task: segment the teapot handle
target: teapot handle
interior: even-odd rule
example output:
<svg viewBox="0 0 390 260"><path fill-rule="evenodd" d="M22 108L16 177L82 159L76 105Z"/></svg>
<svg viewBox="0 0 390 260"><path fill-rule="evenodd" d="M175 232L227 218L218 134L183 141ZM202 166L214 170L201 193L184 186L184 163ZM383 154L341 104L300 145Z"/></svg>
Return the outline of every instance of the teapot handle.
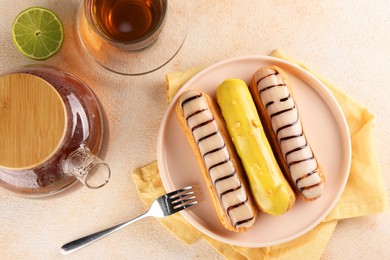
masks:
<svg viewBox="0 0 390 260"><path fill-rule="evenodd" d="M64 162L63 168L65 173L69 175L74 176L82 183L89 188L93 189L97 189L102 187L107 184L109 180L111 175L111 171L109 165L99 158L91 153L89 149L85 144L81 144L79 148L68 155L68 156Z"/></svg>

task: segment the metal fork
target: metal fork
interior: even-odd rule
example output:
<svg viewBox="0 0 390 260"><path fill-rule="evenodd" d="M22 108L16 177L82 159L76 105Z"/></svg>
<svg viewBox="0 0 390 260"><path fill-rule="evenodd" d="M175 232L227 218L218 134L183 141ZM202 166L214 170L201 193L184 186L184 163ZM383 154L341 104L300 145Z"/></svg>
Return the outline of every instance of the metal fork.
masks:
<svg viewBox="0 0 390 260"><path fill-rule="evenodd" d="M94 242L114 232L139 220L143 218L151 216L160 218L171 215L178 212L182 210L190 207L198 203L195 193L192 186L188 186L186 187L166 194L158 198L153 202L148 211L141 215L137 217L122 223L86 236L73 241L66 244L61 247L61 253L65 255L69 254Z"/></svg>

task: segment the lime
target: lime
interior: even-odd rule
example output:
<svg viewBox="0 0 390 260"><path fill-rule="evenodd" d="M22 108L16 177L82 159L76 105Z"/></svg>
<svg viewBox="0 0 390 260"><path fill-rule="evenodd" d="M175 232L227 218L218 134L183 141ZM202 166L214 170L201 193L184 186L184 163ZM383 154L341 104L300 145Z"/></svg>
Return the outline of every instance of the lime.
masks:
<svg viewBox="0 0 390 260"><path fill-rule="evenodd" d="M15 19L12 26L12 33L13 41L18 50L24 55L30 58L38 60L43 60L48 58L58 52L62 45L64 37L64 33L62 24L58 16L48 9L40 7L31 7L19 13Z"/></svg>

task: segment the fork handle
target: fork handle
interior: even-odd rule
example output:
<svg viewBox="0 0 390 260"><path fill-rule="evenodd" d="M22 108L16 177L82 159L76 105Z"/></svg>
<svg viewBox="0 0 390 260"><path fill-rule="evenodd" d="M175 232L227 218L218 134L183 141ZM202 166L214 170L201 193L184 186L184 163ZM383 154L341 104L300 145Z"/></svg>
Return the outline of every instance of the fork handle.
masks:
<svg viewBox="0 0 390 260"><path fill-rule="evenodd" d="M147 212L137 217L122 223L103 230L94 233L83 237L65 244L61 248L61 252L64 256L65 255L69 254L90 244L96 241L113 233L118 230L131 224L143 218L148 216Z"/></svg>

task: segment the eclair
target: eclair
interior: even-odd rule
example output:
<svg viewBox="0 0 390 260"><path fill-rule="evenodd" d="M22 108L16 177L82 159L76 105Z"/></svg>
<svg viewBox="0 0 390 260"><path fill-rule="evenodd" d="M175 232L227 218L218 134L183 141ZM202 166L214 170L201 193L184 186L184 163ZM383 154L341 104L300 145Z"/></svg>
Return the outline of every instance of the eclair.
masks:
<svg viewBox="0 0 390 260"><path fill-rule="evenodd" d="M269 139L282 170L284 174L297 194L305 200L314 200L320 197L324 191L324 174L304 133L298 108L294 98L292 90L286 76L282 70L276 66L269 66L261 68L255 72L252 78L250 88L251 93L255 102L264 126L268 130L268 134Z"/></svg>
<svg viewBox="0 0 390 260"><path fill-rule="evenodd" d="M257 209L247 184L240 160L237 156L230 138L227 133L225 125L217 106L211 98L205 93L195 90L188 90L181 95L178 100L176 106L177 115L181 126L198 162L205 182L218 217L221 223L226 229L237 232L247 231L254 224L258 214L258 209Z"/></svg>
<svg viewBox="0 0 390 260"><path fill-rule="evenodd" d="M216 91L217 99L222 115L226 123L226 126L231 137L237 153L240 158L246 173L252 194L257 205L262 211L275 216L281 215L290 209L293 205L295 201L295 195L289 184L285 178L273 154L273 152L267 139L254 103L246 83L240 79L228 79L218 86Z"/></svg>

